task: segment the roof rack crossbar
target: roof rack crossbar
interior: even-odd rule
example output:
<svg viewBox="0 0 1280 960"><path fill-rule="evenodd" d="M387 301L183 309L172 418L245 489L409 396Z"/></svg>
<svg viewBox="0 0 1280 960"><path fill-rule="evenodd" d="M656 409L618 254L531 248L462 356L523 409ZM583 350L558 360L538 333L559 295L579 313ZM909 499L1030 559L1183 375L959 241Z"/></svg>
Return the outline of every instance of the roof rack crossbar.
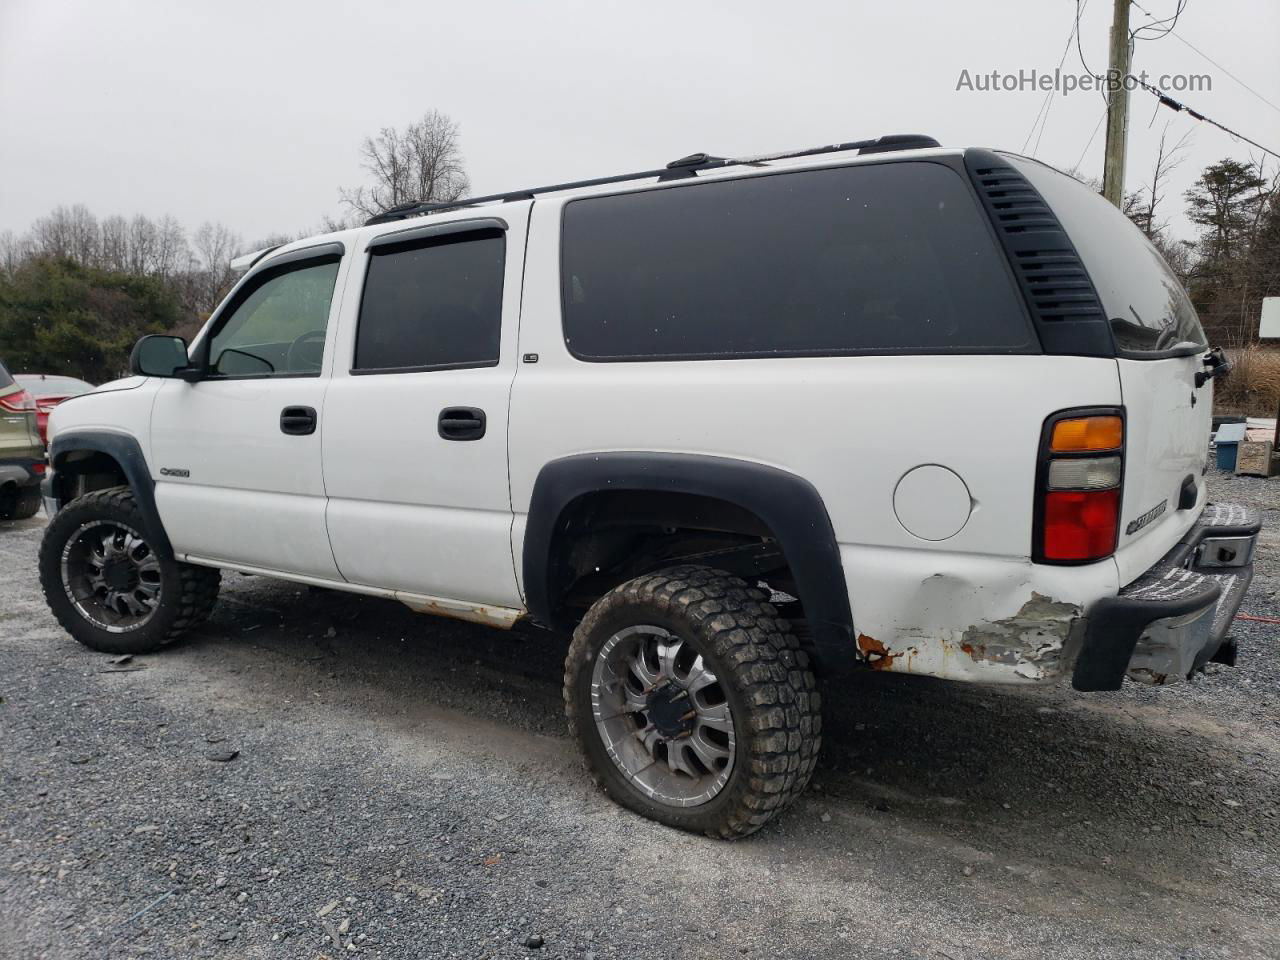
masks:
<svg viewBox="0 0 1280 960"><path fill-rule="evenodd" d="M364 225L375 225L448 209L465 208L487 203L510 202L532 199L537 195L649 179L663 182L695 176L700 171L733 166L754 166L775 160L797 158L856 150L860 155L901 150L941 146L936 139L923 135L901 134L751 157L727 158L698 153L673 161L664 168L567 182L445 202L413 202L399 205L368 219Z"/></svg>

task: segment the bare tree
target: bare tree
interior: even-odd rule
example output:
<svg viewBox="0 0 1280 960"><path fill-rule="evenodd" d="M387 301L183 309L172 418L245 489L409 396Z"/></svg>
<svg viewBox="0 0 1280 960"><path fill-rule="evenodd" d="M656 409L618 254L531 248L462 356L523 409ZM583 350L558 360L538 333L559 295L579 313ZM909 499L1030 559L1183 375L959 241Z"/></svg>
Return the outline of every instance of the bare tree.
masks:
<svg viewBox="0 0 1280 960"><path fill-rule="evenodd" d="M187 241L185 231L179 222L170 215L164 215L156 225L156 245L152 268L149 272L163 279L167 279L177 273L188 268L191 258L191 253Z"/></svg>
<svg viewBox="0 0 1280 960"><path fill-rule="evenodd" d="M241 238L224 225L206 222L195 231L191 239L195 257L189 280L189 291L190 306L195 314L206 315L210 313L236 278L229 264L242 244Z"/></svg>
<svg viewBox="0 0 1280 960"><path fill-rule="evenodd" d="M0 233L0 274L12 276L21 264L35 254L35 247L30 237L26 235L22 236L15 235L10 229Z"/></svg>
<svg viewBox="0 0 1280 960"><path fill-rule="evenodd" d="M1138 207L1130 216L1151 240L1162 234L1167 225L1157 222L1156 211L1164 196L1164 186L1169 174L1185 160L1181 155L1189 145L1192 131L1188 131L1170 147L1166 140L1169 128L1166 123L1160 139L1150 182L1140 192L1141 199Z"/></svg>
<svg viewBox="0 0 1280 960"><path fill-rule="evenodd" d="M419 201L454 201L464 196L470 188L460 148L458 124L444 114L432 109L419 120L400 131L394 128L383 128L376 137L366 137L361 146L362 166L373 178L373 184L340 190L340 198L353 212L365 217L374 216L400 204Z"/></svg>
<svg viewBox="0 0 1280 960"><path fill-rule="evenodd" d="M126 272L141 275L149 273L153 262L157 245L156 227L145 215L135 215L128 223L125 247L126 265Z"/></svg>
<svg viewBox="0 0 1280 960"><path fill-rule="evenodd" d="M101 242L100 257L103 268L112 271L123 272L128 268L129 256L129 221L121 215L111 215L101 220Z"/></svg>
<svg viewBox="0 0 1280 960"><path fill-rule="evenodd" d="M47 216L39 219L33 225L31 233L33 242L40 253L47 256L70 258L82 263L91 264L96 263L99 255L100 239L99 226L95 216L82 204L76 204L70 207L58 206Z"/></svg>

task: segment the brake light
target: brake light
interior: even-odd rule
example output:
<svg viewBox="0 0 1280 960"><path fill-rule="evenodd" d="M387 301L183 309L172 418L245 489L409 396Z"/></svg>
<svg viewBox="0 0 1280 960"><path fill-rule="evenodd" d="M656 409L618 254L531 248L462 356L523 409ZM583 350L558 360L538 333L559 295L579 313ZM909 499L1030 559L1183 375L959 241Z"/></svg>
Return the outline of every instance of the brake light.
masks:
<svg viewBox="0 0 1280 960"><path fill-rule="evenodd" d="M1041 563L1083 563L1103 559L1114 553L1117 542L1122 496L1124 441L1124 421L1121 412L1110 410L1105 412L1067 411L1051 416L1044 425L1037 475L1037 517L1033 548L1034 559Z"/></svg>
<svg viewBox="0 0 1280 960"><path fill-rule="evenodd" d="M47 465L45 462L38 461L33 463L31 468L33 473L37 475L43 475L46 473Z"/></svg>
<svg viewBox="0 0 1280 960"><path fill-rule="evenodd" d="M0 397L0 407L10 412L15 413L35 412L36 408L35 401L31 394L24 389L16 392Z"/></svg>
<svg viewBox="0 0 1280 960"><path fill-rule="evenodd" d="M1118 523L1119 489L1098 492L1053 492L1046 495L1044 513L1044 555L1046 559L1079 561L1104 558L1114 551Z"/></svg>

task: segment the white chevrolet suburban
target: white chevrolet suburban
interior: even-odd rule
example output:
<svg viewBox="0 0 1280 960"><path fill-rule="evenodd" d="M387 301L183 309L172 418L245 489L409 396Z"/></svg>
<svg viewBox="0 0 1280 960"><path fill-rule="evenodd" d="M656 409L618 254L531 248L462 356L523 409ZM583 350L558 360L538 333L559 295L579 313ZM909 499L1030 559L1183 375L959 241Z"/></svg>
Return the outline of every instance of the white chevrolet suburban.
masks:
<svg viewBox="0 0 1280 960"><path fill-rule="evenodd" d="M40 575L51 610L74 637L96 650L139 653L169 643L211 611L223 568L399 600L415 609L508 628L522 619L573 633L563 685L567 716L599 784L626 806L671 825L731 838L755 831L805 788L819 752L821 675L834 662L963 681L1117 689L1125 678L1164 684L1236 655L1227 631L1250 580L1259 516L1243 507L1205 503L1213 378L1227 367L1209 346L1183 288L1145 237L1108 203L1069 177L1025 157L898 136L745 160L693 155L656 170L440 204L407 204L354 229L287 244L260 255L193 342L148 336L134 350L131 375L54 411Z"/></svg>

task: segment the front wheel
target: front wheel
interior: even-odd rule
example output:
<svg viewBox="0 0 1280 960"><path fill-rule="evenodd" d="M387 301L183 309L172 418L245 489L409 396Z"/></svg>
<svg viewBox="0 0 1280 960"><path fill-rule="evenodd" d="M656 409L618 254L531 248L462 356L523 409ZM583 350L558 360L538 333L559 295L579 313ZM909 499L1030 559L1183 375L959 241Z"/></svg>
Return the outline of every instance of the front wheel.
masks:
<svg viewBox="0 0 1280 960"><path fill-rule="evenodd" d="M726 838L742 837L760 828L803 791L812 774L820 746L820 699L809 659L790 628L761 592L738 578L707 567L681 565L623 583L594 604L576 631L566 661L564 696L571 732L579 739L596 782L624 806L667 825Z"/></svg>
<svg viewBox="0 0 1280 960"><path fill-rule="evenodd" d="M207 616L216 600L221 577L219 571L162 557L148 540L146 522L129 488L119 487L88 493L57 513L46 528L39 555L40 580L46 601L61 625L77 640L92 649L112 653L147 653L172 642Z"/></svg>

